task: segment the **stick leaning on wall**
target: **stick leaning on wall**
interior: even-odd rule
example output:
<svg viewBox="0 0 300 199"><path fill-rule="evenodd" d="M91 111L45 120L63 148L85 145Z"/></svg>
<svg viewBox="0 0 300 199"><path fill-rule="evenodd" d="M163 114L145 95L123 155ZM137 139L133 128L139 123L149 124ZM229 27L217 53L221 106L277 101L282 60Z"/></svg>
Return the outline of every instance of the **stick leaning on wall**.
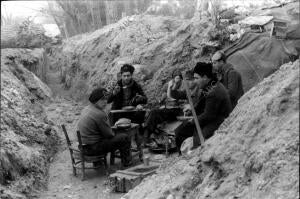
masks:
<svg viewBox="0 0 300 199"><path fill-rule="evenodd" d="M203 147L204 141L204 137L203 137L199 122L197 117L195 109L193 103L191 96L191 93L189 89L185 80L185 76L183 79L183 84L185 89L189 104L190 104L192 113L196 127L197 132L200 139L200 142Z"/></svg>

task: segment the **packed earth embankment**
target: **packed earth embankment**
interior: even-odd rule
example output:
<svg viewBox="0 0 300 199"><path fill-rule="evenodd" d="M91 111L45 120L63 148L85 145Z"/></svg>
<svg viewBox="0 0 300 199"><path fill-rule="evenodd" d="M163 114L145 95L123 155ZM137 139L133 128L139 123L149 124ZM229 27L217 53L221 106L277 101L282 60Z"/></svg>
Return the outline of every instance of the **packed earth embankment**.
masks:
<svg viewBox="0 0 300 199"><path fill-rule="evenodd" d="M215 199L232 198L283 198L292 199L299 198L299 92L299 60L282 65L279 70L248 91L239 101L238 105L211 138L205 141L204 146L195 150L187 157L180 157L170 162L163 164L157 174L147 178L140 184L123 197L127 199L142 199L183 198L211 198Z"/></svg>
<svg viewBox="0 0 300 199"><path fill-rule="evenodd" d="M134 15L136 16L126 17L114 24L109 25L92 33L75 36L64 42L60 48L53 51L53 56L57 61L52 63L62 69L62 78L65 83L65 87L71 89L75 99L84 99L84 96L94 88L101 85L111 88L117 79L117 75L123 63L133 64L136 70L134 77L144 88L150 102L155 101L157 96L161 95L161 87L170 79L173 69L178 68L186 70L193 67L198 60L209 60L210 53L223 43L219 39L211 36L210 32L218 32L207 18L200 21L184 20L168 17L145 15Z"/></svg>
<svg viewBox="0 0 300 199"><path fill-rule="evenodd" d="M62 80L65 88L71 91L71 97L77 100L83 100L92 89L100 85L110 89L115 85L121 65L125 63L132 64L135 68L134 78L140 83L145 91L150 103L155 103L163 91L162 87L169 81L173 70L177 68L181 69L183 72L194 67L195 63L201 61L209 61L213 53L219 49L225 49L225 53L229 56L228 61L242 74L245 91L249 90L264 78L276 71L283 64L293 60L299 55L300 41L298 37L292 37L288 35L286 39L280 39L270 36L270 32L254 33L247 27L243 27L237 22L247 16L234 14L227 20L235 22L222 22L216 27L210 17L204 16L200 19L196 17L188 20L175 18L150 15L136 15L123 18L115 24L111 24L93 32L75 36L64 41L62 45L52 50L52 65L57 67L60 71ZM247 14L253 16L267 15L277 19L285 19L291 24L299 26L299 14L292 9L300 6L298 1L274 8L268 8ZM238 39L233 42L230 38L240 32L247 32Z"/></svg>
<svg viewBox="0 0 300 199"><path fill-rule="evenodd" d="M52 92L34 73L29 71L25 66L28 60L38 61L41 57L26 53L28 50L20 49L1 49L1 108L0 161L0 198L32 198L40 189L44 188L47 181L47 176L49 161L55 152L58 141L56 131L53 127L53 122L48 119L44 111L43 103L47 101L51 101Z"/></svg>

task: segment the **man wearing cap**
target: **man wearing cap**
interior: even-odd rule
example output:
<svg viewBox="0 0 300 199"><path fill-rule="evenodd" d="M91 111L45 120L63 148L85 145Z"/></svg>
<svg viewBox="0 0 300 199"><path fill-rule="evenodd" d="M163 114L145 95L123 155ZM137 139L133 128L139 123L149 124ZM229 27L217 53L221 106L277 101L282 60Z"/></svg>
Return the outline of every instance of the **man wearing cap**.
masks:
<svg viewBox="0 0 300 199"><path fill-rule="evenodd" d="M194 74L194 81L198 86L201 89L201 93L197 101L198 102L194 102L196 114L202 131L203 137L207 139L212 136L214 132L229 114L231 112L232 108L228 92L224 86L219 82L215 76L212 71L212 63L207 63L200 62L196 64L193 72ZM193 119L183 123L180 127L175 130L176 142L177 147L180 154L180 147L183 141L187 138L193 136L194 138L194 147L199 146L200 142L199 136L195 130L194 120ZM186 94L184 91L182 92L175 89L171 88L171 94L173 98L180 99L186 99ZM186 108L185 112L186 111L191 108Z"/></svg>
<svg viewBox="0 0 300 199"><path fill-rule="evenodd" d="M119 133L115 135L110 126L107 114L104 111L104 109L107 104L107 91L103 88L98 88L91 92L89 99L90 104L82 111L80 119L78 123L78 128L81 134L82 142L85 146L84 146L83 150L85 154L90 155L104 154L119 149L121 154L121 161L124 166L129 166L131 163L131 159L130 148L131 144L130 139L126 134Z"/></svg>
<svg viewBox="0 0 300 199"><path fill-rule="evenodd" d="M226 87L229 93L233 109L235 107L239 99L244 93L243 89L242 80L240 73L234 69L232 65L228 63L226 63L226 58L225 54L221 51L217 51L213 56L211 60L212 60L213 67L213 71L219 75L221 83Z"/></svg>
<svg viewBox="0 0 300 199"><path fill-rule="evenodd" d="M121 80L118 81L117 84L111 93L108 98L108 103L112 103L112 110L121 109L126 106L135 106L148 103L147 102L147 98L144 93L141 87L132 77L134 71L134 67L133 66L128 64L124 64L121 68Z"/></svg>

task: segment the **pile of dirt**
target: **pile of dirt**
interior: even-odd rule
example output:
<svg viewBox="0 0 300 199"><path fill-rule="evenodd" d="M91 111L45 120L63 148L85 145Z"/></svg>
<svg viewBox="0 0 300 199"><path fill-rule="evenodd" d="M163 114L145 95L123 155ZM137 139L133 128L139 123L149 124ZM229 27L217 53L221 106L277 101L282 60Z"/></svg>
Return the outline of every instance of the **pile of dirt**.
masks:
<svg viewBox="0 0 300 199"><path fill-rule="evenodd" d="M25 68L31 72L32 72L40 79L44 82L48 82L47 81L48 61L46 53L44 49L42 48L27 49L25 48L7 48L9 49L1 50L1 57L7 57L7 59L12 60L17 64L24 66Z"/></svg>
<svg viewBox="0 0 300 199"><path fill-rule="evenodd" d="M230 46L225 51L229 57L228 61L242 74L245 92L250 89L264 78L276 71L283 64L294 60L295 56L299 55L300 44L299 39L291 38L285 40L270 38L268 34L262 33L251 33L245 34L231 46L230 36L232 29L226 22L222 23L216 28L209 17L203 15L201 19L195 17L190 20L184 20L171 17L144 15L136 15L130 17L126 17L115 23L91 33L74 36L60 46L53 50L52 65L60 69L65 88L70 89L73 98L80 100L84 99L91 90L100 85L110 88L114 86L117 78L117 74L122 64L127 63L132 64L136 68L135 77L143 87L151 103L156 102L156 98L162 94L163 85L170 79L172 71L177 67L183 71L190 69L199 61L209 61L210 56L218 49ZM294 13L288 12L292 6L298 6L297 2L276 8L267 9L259 11L278 18L278 12L284 13L282 17L290 19L292 24L300 22L295 19Z"/></svg>
<svg viewBox="0 0 300 199"><path fill-rule="evenodd" d="M208 19L204 19L200 21L188 20L182 20L171 17L166 17L146 15L138 15L136 16L126 17L114 24L109 25L92 33L75 36L64 42L62 46L53 51L53 65L60 66L63 70L65 85L66 88L70 88L75 97L81 99L94 87L101 85L111 88L116 80L119 71L122 64L127 63L132 64L136 67L135 77L144 87L147 95L152 102L161 92L161 87L170 79L173 69L178 68L192 68L197 61L204 60L208 61L210 55L221 43L218 36L213 36L209 33L213 31L214 27ZM77 93L79 90L84 91Z"/></svg>
<svg viewBox="0 0 300 199"><path fill-rule="evenodd" d="M299 60L282 65L280 69L247 92L240 100L237 106L234 110L210 139L206 141L204 146L193 151L189 157L180 157L164 164L157 174L147 178L140 184L123 197L127 199L152 198L150 199L175 198L278 198L286 198L290 199L299 198L299 155Z"/></svg>
<svg viewBox="0 0 300 199"><path fill-rule="evenodd" d="M1 113L0 166L0 198L25 198L24 195L28 196L32 196L35 191L43 187L46 182L47 171L49 160L56 150L57 140L57 133L53 128L53 123L46 116L42 103L43 102L51 100L51 91L40 79L27 69L22 63L27 61L28 57L23 49L1 49ZM34 59L39 59L39 57L34 57Z"/></svg>

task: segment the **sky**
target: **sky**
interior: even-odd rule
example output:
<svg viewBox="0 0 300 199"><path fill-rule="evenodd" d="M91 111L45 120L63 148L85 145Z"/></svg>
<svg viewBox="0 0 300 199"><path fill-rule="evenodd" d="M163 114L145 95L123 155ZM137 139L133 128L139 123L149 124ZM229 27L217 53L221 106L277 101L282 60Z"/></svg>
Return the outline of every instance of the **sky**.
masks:
<svg viewBox="0 0 300 199"><path fill-rule="evenodd" d="M47 1L1 1L1 13L3 13L18 17L23 17L40 15L41 14L37 11L43 8L47 7Z"/></svg>
<svg viewBox="0 0 300 199"><path fill-rule="evenodd" d="M1 11L2 15L7 16L11 15L13 17L21 17L25 19L25 18L30 17L28 16L34 17L34 22L43 24L44 23L54 23L54 22L51 18L47 17L46 18L41 15L44 15L40 12L38 11L42 9L42 8L46 8L48 5L47 1L1 1ZM46 31L46 35L50 36L54 36L60 33L58 27L54 24L45 24L47 25L43 25L43 26Z"/></svg>
<svg viewBox="0 0 300 199"><path fill-rule="evenodd" d="M30 0L32 1L1 1L1 15L7 16L11 15L14 17L23 17L25 18L30 16L35 17L34 20L35 23L54 23L54 20L48 17L48 18L43 17L41 12L39 12L40 9L45 8L48 6L48 2L46 1ZM233 5L238 5L240 4L246 6L246 4L271 4L275 2L275 0L223 0L224 5L229 4L225 7L230 7ZM49 30L55 34L56 34L59 28L54 26L56 25L52 25L50 26L48 25L47 29L51 29L53 30ZM166 3L169 1L167 0L161 0L161 3ZM282 2L287 1L291 1L289 0L276 0Z"/></svg>

